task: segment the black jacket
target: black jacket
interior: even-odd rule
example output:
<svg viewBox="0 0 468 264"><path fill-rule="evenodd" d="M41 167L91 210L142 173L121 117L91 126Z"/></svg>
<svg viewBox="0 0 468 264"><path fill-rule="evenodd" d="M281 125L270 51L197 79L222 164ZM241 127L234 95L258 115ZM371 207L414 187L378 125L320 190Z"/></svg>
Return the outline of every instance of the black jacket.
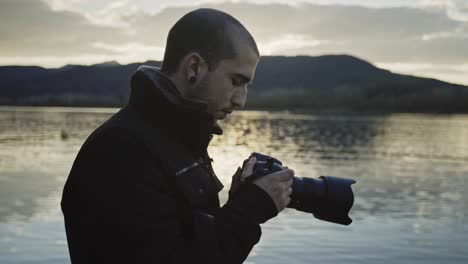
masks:
<svg viewBox="0 0 468 264"><path fill-rule="evenodd" d="M213 133L222 134L221 130L206 111L206 103L181 97L172 82L156 68L141 66L132 77L130 98L128 104L92 133L79 151L64 188L61 204L64 217L70 255L73 263L240 263L244 261L255 244L259 241L261 234L260 224L275 216L277 212L275 205L267 193L252 183L243 184L222 208L219 204L218 193L223 187L213 171L207 149Z"/></svg>

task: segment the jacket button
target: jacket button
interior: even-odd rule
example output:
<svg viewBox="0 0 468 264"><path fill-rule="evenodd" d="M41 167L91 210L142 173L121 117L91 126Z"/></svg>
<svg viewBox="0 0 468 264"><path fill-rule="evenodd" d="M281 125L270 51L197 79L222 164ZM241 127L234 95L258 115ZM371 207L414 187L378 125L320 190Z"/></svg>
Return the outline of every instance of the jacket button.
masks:
<svg viewBox="0 0 468 264"><path fill-rule="evenodd" d="M200 194L204 194L204 192L203 188L200 188L199 191Z"/></svg>

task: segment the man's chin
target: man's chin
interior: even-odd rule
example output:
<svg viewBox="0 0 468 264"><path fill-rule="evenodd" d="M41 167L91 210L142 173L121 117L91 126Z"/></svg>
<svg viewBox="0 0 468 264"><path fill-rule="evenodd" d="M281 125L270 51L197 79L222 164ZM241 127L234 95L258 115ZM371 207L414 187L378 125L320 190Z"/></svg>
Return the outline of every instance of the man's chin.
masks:
<svg viewBox="0 0 468 264"><path fill-rule="evenodd" d="M213 126L212 130L212 134L222 135L223 134L223 130L222 129L217 121L218 120L215 120Z"/></svg>

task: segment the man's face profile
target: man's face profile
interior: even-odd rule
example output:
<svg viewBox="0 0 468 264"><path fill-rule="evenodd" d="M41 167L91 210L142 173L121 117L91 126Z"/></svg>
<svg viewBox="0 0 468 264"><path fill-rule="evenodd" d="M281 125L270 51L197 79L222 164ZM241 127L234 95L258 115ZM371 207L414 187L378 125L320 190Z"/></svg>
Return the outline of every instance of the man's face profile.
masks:
<svg viewBox="0 0 468 264"><path fill-rule="evenodd" d="M208 106L207 111L214 116L215 119L223 119L234 110L240 109L244 107L248 90L247 86L250 84L254 77L254 75L259 59L258 55L248 46L243 44L240 40L236 45L236 56L231 59L224 59L220 61L212 71L206 71L206 73L197 85L190 89L188 96L207 102Z"/></svg>
<svg viewBox="0 0 468 264"><path fill-rule="evenodd" d="M168 35L165 54L161 69L162 72L170 76L182 96L206 102L207 106L206 111L212 115L215 120L223 119L234 110L242 109L245 105L247 94L247 86L252 82L260 56L254 39L244 26L234 18L227 14L217 10L209 9L197 9L185 15L174 24Z"/></svg>

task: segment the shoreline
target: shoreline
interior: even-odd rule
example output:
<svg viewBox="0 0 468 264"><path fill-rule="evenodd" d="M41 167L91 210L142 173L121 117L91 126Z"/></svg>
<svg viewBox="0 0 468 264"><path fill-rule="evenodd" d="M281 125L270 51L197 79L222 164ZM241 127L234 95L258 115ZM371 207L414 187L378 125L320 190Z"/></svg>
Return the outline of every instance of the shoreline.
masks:
<svg viewBox="0 0 468 264"><path fill-rule="evenodd" d="M392 111L364 110L360 111L349 109L324 109L320 110L312 108L280 108L262 107L252 108L246 107L246 108L233 113L252 112L266 112L275 114L294 115L298 114L317 115L335 115L354 116L361 115L376 116L400 114L431 115L467 115L468 112L461 112L425 111ZM23 111L23 112L39 110L45 112L70 112L103 113L115 113L122 107L102 106L87 106L47 105L0 105L0 111Z"/></svg>

